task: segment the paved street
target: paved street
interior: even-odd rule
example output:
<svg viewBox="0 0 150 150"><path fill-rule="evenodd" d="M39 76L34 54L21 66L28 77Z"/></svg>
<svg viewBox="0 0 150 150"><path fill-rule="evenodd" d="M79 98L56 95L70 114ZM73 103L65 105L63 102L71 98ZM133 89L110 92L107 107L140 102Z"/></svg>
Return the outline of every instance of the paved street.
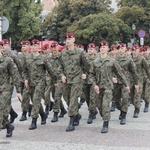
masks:
<svg viewBox="0 0 150 150"><path fill-rule="evenodd" d="M68 124L69 119L67 115L56 123L51 123L51 119L53 114L51 111L49 117L47 120L47 125L40 125L40 117L39 117L37 126L37 130L30 131L28 128L31 122L31 117L27 121L21 122L19 121L20 115L21 117L20 102L14 98L12 100L13 106L16 111L19 115L14 124L15 128L12 138L5 138L6 130L0 131L0 150L150 150L150 113L143 113L143 108L144 102L142 103L141 112L138 119L132 118L133 112L133 108L132 104L129 108L129 112L127 116L127 125L120 125L118 119L119 113L118 109L117 111L111 113L112 115L109 128L109 132L107 134L103 134L100 132L102 127L102 121L101 117L97 114L97 119L90 125L86 123L88 115L87 107L85 102L80 110L82 117L79 127L76 127L76 130L72 132L66 132L65 130Z"/></svg>

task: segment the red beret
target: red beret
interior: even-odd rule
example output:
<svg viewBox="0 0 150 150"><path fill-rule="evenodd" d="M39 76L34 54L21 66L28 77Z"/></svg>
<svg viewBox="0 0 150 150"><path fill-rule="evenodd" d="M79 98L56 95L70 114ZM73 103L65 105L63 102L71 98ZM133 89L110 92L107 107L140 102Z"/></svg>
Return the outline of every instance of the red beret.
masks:
<svg viewBox="0 0 150 150"><path fill-rule="evenodd" d="M58 44L57 40L56 42L55 40L53 43L52 41L51 47L56 47Z"/></svg>
<svg viewBox="0 0 150 150"><path fill-rule="evenodd" d="M7 39L3 39L3 44L9 44L9 40Z"/></svg>
<svg viewBox="0 0 150 150"><path fill-rule="evenodd" d="M110 51L117 49L117 45L113 45L110 47Z"/></svg>
<svg viewBox="0 0 150 150"><path fill-rule="evenodd" d="M80 44L75 44L76 47L84 49L84 46Z"/></svg>
<svg viewBox="0 0 150 150"><path fill-rule="evenodd" d="M94 43L91 43L87 46L90 48L95 48L96 47Z"/></svg>
<svg viewBox="0 0 150 150"><path fill-rule="evenodd" d="M141 53L142 51L143 53L144 48L143 50L143 47L139 47Z"/></svg>
<svg viewBox="0 0 150 150"><path fill-rule="evenodd" d="M144 46L143 49L143 51L147 51L149 48L149 46Z"/></svg>
<svg viewBox="0 0 150 150"><path fill-rule="evenodd" d="M135 49L139 49L140 48L139 45L137 45L137 44L133 46Z"/></svg>
<svg viewBox="0 0 150 150"><path fill-rule="evenodd" d="M76 36L72 33L67 33L65 36L65 38L72 38Z"/></svg>
<svg viewBox="0 0 150 150"><path fill-rule="evenodd" d="M34 44L39 44L41 42L39 40L35 39L33 39L31 43Z"/></svg>
<svg viewBox="0 0 150 150"><path fill-rule="evenodd" d="M49 48L49 44L44 44L42 48L43 50L47 50L45 49Z"/></svg>
<svg viewBox="0 0 150 150"><path fill-rule="evenodd" d="M108 46L108 42L103 40L104 41L101 41L99 46Z"/></svg>
<svg viewBox="0 0 150 150"><path fill-rule="evenodd" d="M120 43L119 47L120 45L120 49L122 47L126 47L126 44L124 43Z"/></svg>
<svg viewBox="0 0 150 150"><path fill-rule="evenodd" d="M21 45L30 45L30 41L26 40L25 41L21 41Z"/></svg>
<svg viewBox="0 0 150 150"><path fill-rule="evenodd" d="M3 45L3 41L0 41L0 45L4 46Z"/></svg>

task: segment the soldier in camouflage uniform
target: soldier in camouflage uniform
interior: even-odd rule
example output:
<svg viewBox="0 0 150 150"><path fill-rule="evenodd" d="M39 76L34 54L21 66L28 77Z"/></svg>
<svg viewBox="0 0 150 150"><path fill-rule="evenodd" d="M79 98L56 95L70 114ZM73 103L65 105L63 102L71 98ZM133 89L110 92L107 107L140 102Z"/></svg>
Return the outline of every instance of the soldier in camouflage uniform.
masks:
<svg viewBox="0 0 150 150"><path fill-rule="evenodd" d="M83 51L80 49L74 46L75 38L74 34L73 33L69 33L65 35L66 41L66 48L61 52L60 61L60 73L61 79L64 84L64 99L66 100L68 107L68 116L70 117L70 121L68 127L66 128L66 132L75 130L75 125L79 125L79 120L81 119L81 115L78 112L78 99L81 95L83 83L82 82L82 78L85 79L86 77L86 76L83 72L83 61L86 61Z"/></svg>
<svg viewBox="0 0 150 150"><path fill-rule="evenodd" d="M31 110L32 106L30 103L30 99L29 92L25 85L24 84L23 82L22 84L22 88L23 86L22 90L22 94L23 100L21 104L22 110L22 115L20 119L20 121L24 121L27 120L27 116L26 115L28 111L28 116L32 115L31 114ZM22 55L20 59L22 66L23 67L25 63L25 57L29 55L30 41L25 40L21 42L22 48Z"/></svg>
<svg viewBox="0 0 150 150"><path fill-rule="evenodd" d="M20 78L21 78L22 66L19 60L15 54L11 51L11 46L10 48L9 40L7 39L3 39L3 47L2 52L4 56L8 56L8 57L12 58L12 59L17 66L20 74ZM11 106L10 113L10 123L13 123L15 119L16 117L17 119L18 114L14 111L12 107ZM11 85L11 94L12 96L14 86L13 83L12 79L11 81L10 79ZM8 103L11 104L11 101Z"/></svg>
<svg viewBox="0 0 150 150"><path fill-rule="evenodd" d="M143 93L143 98L145 102L144 112L146 112L144 113L148 112L149 105L150 101L150 81L146 74L144 74L144 78L143 89L144 90ZM149 65L149 71L150 69L150 47L148 46L144 46L143 49L143 55L147 61Z"/></svg>
<svg viewBox="0 0 150 150"><path fill-rule="evenodd" d="M110 118L110 103L112 99L113 82L117 83L117 81L114 77L113 79L113 75L115 72L116 77L121 80L124 85L128 91L129 93L130 87L129 89L127 81L126 79L122 72L121 67L116 63L114 59L109 57L108 54L108 42L106 41L101 41L100 44L100 55L96 60L95 58L94 64L95 65L91 66L90 72L91 78L90 76L91 81L93 84L94 89L98 95L97 96L97 106L104 122L103 121L103 126L101 132L102 133L107 133L108 131L108 126Z"/></svg>
<svg viewBox="0 0 150 150"><path fill-rule="evenodd" d="M115 60L120 65L124 75L125 75L128 81L128 82L130 86L130 78L133 78L135 85L134 85L138 93L139 88L138 81L138 75L137 75L135 63L133 61L131 57L126 56L126 45L125 43L121 43L119 46L118 50L118 54ZM126 90L122 82L118 80L118 83L116 84L114 84L114 95L113 95L116 102L116 108L120 110L120 114L119 119L121 120L120 123L122 125L124 125L126 122L126 115L128 110L128 106L129 94Z"/></svg>
<svg viewBox="0 0 150 150"><path fill-rule="evenodd" d="M135 89L135 85L134 87L135 84L133 80L131 80L131 84L133 84L129 87L131 87L131 97L132 103L135 107L134 114L133 113L133 118L138 118L138 113L139 115L141 105L140 101L142 93L143 87L143 79L144 75L143 72L145 71L146 74L149 79L150 79L150 71L148 63L144 57L139 54L139 51L140 49L138 45L134 45L132 49L133 56L133 60L136 65L136 70L138 75L139 83L139 91L138 93Z"/></svg>
<svg viewBox="0 0 150 150"><path fill-rule="evenodd" d="M25 61L23 73L23 77L25 82L25 85L28 89L29 87L29 93L31 97L31 100L33 104L31 115L32 116L32 120L29 130L32 130L37 128L37 119L40 113L41 119L41 125L46 124L46 118L47 118L42 106L41 101L41 100L44 96L43 93L44 95L46 81L46 77L45 75L47 70L54 80L55 76L52 70L52 66L51 65L46 58L46 57L38 52L39 48L39 41L35 39L31 41L33 45L32 53L29 54L25 59Z"/></svg>
<svg viewBox="0 0 150 150"><path fill-rule="evenodd" d="M11 103L12 89L12 85L11 87L12 82L10 82L11 78L13 78L13 84L16 86L17 94L18 92L17 96L18 96L20 100L22 100L20 92L21 92L20 85L21 84L20 80L20 76L16 65L12 59L10 57L2 55L2 53L0 53L0 127L7 128L6 138L7 137L11 137L12 135L13 129L14 131L14 126L10 124L9 119L8 121L8 116L10 112Z"/></svg>
<svg viewBox="0 0 150 150"><path fill-rule="evenodd" d="M90 43L88 46L88 49L86 54L85 55L88 62L88 65L87 62L85 65L84 63L84 71L86 75L86 78L83 83L83 93L88 107L89 113L88 119L87 122L89 124L91 124L96 117L97 112L96 107L96 94L92 86L92 82L90 82L89 77L89 67L90 67L89 65L92 65L94 61L97 57L97 55L95 55L95 45L94 43Z"/></svg>

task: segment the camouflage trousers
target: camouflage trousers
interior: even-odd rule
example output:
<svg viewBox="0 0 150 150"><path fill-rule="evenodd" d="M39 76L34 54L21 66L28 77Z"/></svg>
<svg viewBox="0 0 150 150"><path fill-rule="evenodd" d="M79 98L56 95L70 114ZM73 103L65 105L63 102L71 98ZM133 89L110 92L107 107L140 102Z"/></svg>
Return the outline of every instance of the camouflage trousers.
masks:
<svg viewBox="0 0 150 150"><path fill-rule="evenodd" d="M97 95L96 102L97 106L99 110L99 112L104 122L105 121L109 121L110 119L110 103L112 99L112 90L106 89L100 89L100 94Z"/></svg>
<svg viewBox="0 0 150 150"><path fill-rule="evenodd" d="M78 113L78 98L81 96L82 92L82 86L83 86L82 82L80 83L68 84L64 84L64 91L63 95L66 102L68 106L68 116L76 116Z"/></svg>
<svg viewBox="0 0 150 150"><path fill-rule="evenodd" d="M132 104L136 107L134 108L140 109L141 105L141 97L143 90L143 81L139 82L139 92L136 91L135 87L136 86L132 84L130 88L130 92L131 100Z"/></svg>
<svg viewBox="0 0 150 150"><path fill-rule="evenodd" d="M61 83L58 83L58 88L55 88L53 85L54 89L52 91L52 95L54 99L53 112L59 112L61 107L62 109L64 106L61 99L63 94L63 85L65 84Z"/></svg>
<svg viewBox="0 0 150 150"><path fill-rule="evenodd" d="M143 91L144 89L143 94L143 98L146 103L150 103L150 80L148 79L146 79L143 85L144 86Z"/></svg>
<svg viewBox="0 0 150 150"><path fill-rule="evenodd" d="M23 88L22 95L23 101L21 103L22 111L28 112L29 108L30 101L30 97L28 89L24 86Z"/></svg>
<svg viewBox="0 0 150 150"><path fill-rule="evenodd" d="M3 126L5 127L7 123L9 123L8 117L10 112L11 106L11 100L13 89L13 85L9 85L11 84L7 85L6 85L4 90L0 91L0 127Z"/></svg>
<svg viewBox="0 0 150 150"><path fill-rule="evenodd" d="M52 86L51 85L47 85L45 89L44 96L44 98L43 98L45 102L45 106L51 107L50 106L50 100L51 102L50 97L50 92L52 88Z"/></svg>
<svg viewBox="0 0 150 150"><path fill-rule="evenodd" d="M126 112L128 111L128 106L129 94L125 88L125 86L121 84L114 84L113 97L114 101L115 99L117 109L121 111Z"/></svg>
<svg viewBox="0 0 150 150"><path fill-rule="evenodd" d="M38 86L30 86L29 91L30 97L31 95L31 100L33 104L32 110L31 114L32 118L38 118L40 112L41 115L43 112L43 107L41 103L41 99L43 98L45 89L45 86L43 85L39 86L41 85L36 85Z"/></svg>
<svg viewBox="0 0 150 150"><path fill-rule="evenodd" d="M85 98L88 108L88 109L90 113L95 113L96 111L96 94L92 85L93 84L83 84L83 97Z"/></svg>

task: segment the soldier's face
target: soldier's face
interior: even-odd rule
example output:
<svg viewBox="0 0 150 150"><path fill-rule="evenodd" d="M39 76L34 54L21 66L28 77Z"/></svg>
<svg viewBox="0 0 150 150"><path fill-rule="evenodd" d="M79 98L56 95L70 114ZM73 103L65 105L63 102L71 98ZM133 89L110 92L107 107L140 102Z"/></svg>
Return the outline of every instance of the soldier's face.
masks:
<svg viewBox="0 0 150 150"><path fill-rule="evenodd" d="M95 53L95 48L88 48L88 54L91 55Z"/></svg>
<svg viewBox="0 0 150 150"><path fill-rule="evenodd" d="M120 47L119 52L120 54L124 54L126 51L126 47Z"/></svg>
<svg viewBox="0 0 150 150"><path fill-rule="evenodd" d="M33 47L32 51L34 52L38 52L39 48L39 44L33 44L32 47Z"/></svg>
<svg viewBox="0 0 150 150"><path fill-rule="evenodd" d="M44 54L48 54L50 51L50 49L48 48L43 50Z"/></svg>
<svg viewBox="0 0 150 150"><path fill-rule="evenodd" d="M107 53L109 48L107 47L109 46L101 46L100 49L100 53L102 54Z"/></svg>
<svg viewBox="0 0 150 150"><path fill-rule="evenodd" d="M111 55L116 55L117 51L116 49L112 50L110 52Z"/></svg>
<svg viewBox="0 0 150 150"><path fill-rule="evenodd" d="M10 45L8 44L3 44L3 49L2 50L3 52L7 52L10 48Z"/></svg>
<svg viewBox="0 0 150 150"><path fill-rule="evenodd" d="M54 53L58 53L59 52L59 48L58 45L54 47L52 47L52 52Z"/></svg>
<svg viewBox="0 0 150 150"><path fill-rule="evenodd" d="M146 57L150 56L149 55L149 51L148 50L144 52L143 51L143 55Z"/></svg>
<svg viewBox="0 0 150 150"><path fill-rule="evenodd" d="M66 38L66 44L67 46L71 46L74 45L75 40L74 36L73 38Z"/></svg>
<svg viewBox="0 0 150 150"><path fill-rule="evenodd" d="M29 50L30 45L22 45L22 51L25 52Z"/></svg>
<svg viewBox="0 0 150 150"><path fill-rule="evenodd" d="M139 54L139 49L136 49L132 52L134 57L137 57Z"/></svg>
<svg viewBox="0 0 150 150"><path fill-rule="evenodd" d="M127 50L129 51L126 51L127 56L130 56L131 54L131 50Z"/></svg>

